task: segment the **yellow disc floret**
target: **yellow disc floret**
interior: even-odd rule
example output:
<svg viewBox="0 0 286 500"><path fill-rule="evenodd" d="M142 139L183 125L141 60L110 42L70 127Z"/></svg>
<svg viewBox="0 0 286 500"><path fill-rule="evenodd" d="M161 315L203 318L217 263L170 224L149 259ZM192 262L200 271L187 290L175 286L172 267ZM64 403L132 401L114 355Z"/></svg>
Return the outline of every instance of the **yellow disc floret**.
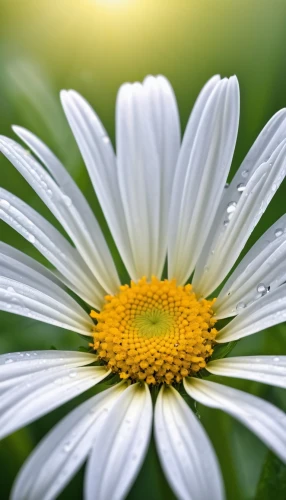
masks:
<svg viewBox="0 0 286 500"><path fill-rule="evenodd" d="M114 373L118 373L122 379L129 378L133 380L144 380L149 384L169 383L179 382L185 377L194 373L205 367L207 358L211 357L214 342L217 332L213 327L215 321L211 307L214 302L203 299L198 300L190 284L183 286L176 286L176 281L161 281L154 277L149 283L144 277L137 283L121 286L118 294L114 296L106 296L106 303L100 313L92 311L91 316L97 320L93 333L94 339L94 347L100 357Z"/></svg>

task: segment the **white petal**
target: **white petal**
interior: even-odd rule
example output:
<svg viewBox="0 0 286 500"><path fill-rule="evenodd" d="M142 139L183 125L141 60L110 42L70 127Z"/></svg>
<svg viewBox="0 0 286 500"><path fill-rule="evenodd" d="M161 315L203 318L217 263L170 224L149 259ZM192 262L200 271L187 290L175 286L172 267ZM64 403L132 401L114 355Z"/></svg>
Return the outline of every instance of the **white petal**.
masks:
<svg viewBox="0 0 286 500"><path fill-rule="evenodd" d="M192 150L198 127L204 110L210 96L220 79L220 75L215 75L205 84L198 96L190 115L188 123L184 135L176 169L176 179L173 187L173 191L172 195L178 198L183 190L185 179L185 172L189 161L190 151Z"/></svg>
<svg viewBox="0 0 286 500"><path fill-rule="evenodd" d="M60 287L64 288L62 281L58 279L54 273L43 265L38 262L24 253L13 247L1 241L0 244L0 256L8 256L12 258L20 264L21 263L45 277L49 280L53 282Z"/></svg>
<svg viewBox="0 0 286 500"><path fill-rule="evenodd" d="M202 404L225 411L240 421L262 440L266 445L284 461L286 461L286 415L282 411L271 404L253 395L219 384L196 378L189 378L184 380L184 385L185 389L190 396Z"/></svg>
<svg viewBox="0 0 286 500"><path fill-rule="evenodd" d="M120 191L136 269L137 278L144 275L150 279L152 275L161 276L166 255L168 215L172 184L174 176L180 140L178 114L175 99L169 83L162 77L147 77L143 83L126 84L121 87L118 94L116 109L117 150L118 160L118 175Z"/></svg>
<svg viewBox="0 0 286 500"><path fill-rule="evenodd" d="M40 372L27 378L24 378L23 382L2 394L0 404L0 439L29 423L44 415L103 380L110 372L106 371L103 367L97 367L93 366L73 369L63 368L55 368L44 372Z"/></svg>
<svg viewBox="0 0 286 500"><path fill-rule="evenodd" d="M181 157L174 181L174 186L172 194L169 230L168 260L169 268L168 273L170 278L176 278L178 284L183 284L191 275L212 224L224 187L232 160L237 135L239 115L239 90L236 76L229 79L225 79L217 83L205 105L195 132L195 138L189 138L189 134L194 132L191 122L187 129L184 144L181 154L186 162L183 170ZM186 152L186 146L189 146L188 158Z"/></svg>
<svg viewBox="0 0 286 500"><path fill-rule="evenodd" d="M219 332L215 340L220 343L228 342L242 338L280 323L284 322L286 318L286 284L284 284L252 304L244 310L224 327Z"/></svg>
<svg viewBox="0 0 286 500"><path fill-rule="evenodd" d="M107 134L101 122L89 104L76 91L61 91L61 100L67 119L75 137L89 173L94 188L115 241L127 269L131 277L135 279L136 277L131 249L118 185L116 161L112 146Z"/></svg>
<svg viewBox="0 0 286 500"><path fill-rule="evenodd" d="M17 282L18 290L21 283L24 286L20 287L20 292L25 293L25 288L32 288L38 291L45 296L57 302L54 307L60 311L65 312L70 319L81 320L83 324L88 323L89 327L93 324L89 317L79 304L61 287L55 282L56 277L52 282L46 268L46 275L42 275L42 270L39 265L40 272L34 269L36 261L30 258L26 265L9 255L1 253L1 244L0 247L0 287L9 286L9 281L12 280ZM40 302L40 297L37 293L35 297ZM13 248L8 246L7 250ZM32 262L33 267L30 266ZM44 266L41 267L45 270Z"/></svg>
<svg viewBox="0 0 286 500"><path fill-rule="evenodd" d="M93 321L80 305L60 287L52 281L35 270L11 257L0 253L0 309L17 314L36 319L65 328L76 331L85 335L91 335L93 327Z"/></svg>
<svg viewBox="0 0 286 500"><path fill-rule="evenodd" d="M286 133L286 109L284 108L277 112L267 123L259 135L240 166L236 173L224 196L226 198L236 196L238 186L242 183L246 183L247 180L262 163L269 161L272 154L280 143L285 139Z"/></svg>
<svg viewBox="0 0 286 500"><path fill-rule="evenodd" d="M247 240L260 219L285 176L286 164L286 139L273 152L268 162L262 163L254 172L242 192L236 191L236 199L232 196L231 191L224 196L213 224L213 227L208 237L196 268L193 280L194 289L200 296L207 296L218 287L234 265Z"/></svg>
<svg viewBox="0 0 286 500"><path fill-rule="evenodd" d="M209 499L220 500L224 499L224 490L219 466L212 446L203 427L183 399L175 389L163 386L156 401L155 412L155 435L156 445L162 466L168 481L178 499L183 500L205 500Z"/></svg>
<svg viewBox="0 0 286 500"><path fill-rule="evenodd" d="M70 244L53 226L34 210L18 198L0 187L0 218L17 231L38 249L75 287L78 291L81 298L96 308L101 308L104 295L104 291L95 279L91 279L89 270L79 254Z"/></svg>
<svg viewBox="0 0 286 500"><path fill-rule="evenodd" d="M276 386L286 388L286 356L248 356L246 357L233 357L215 360L209 362L206 367L208 371L216 375L246 379Z"/></svg>
<svg viewBox="0 0 286 500"><path fill-rule="evenodd" d="M249 305L269 291L273 291L284 282L286 281L286 270L285 266L286 254L286 215L283 215L271 228L267 230L246 255L239 264L226 283L220 293L213 307L213 308L218 319L228 317L235 315L243 310L236 306L239 304Z"/></svg>
<svg viewBox="0 0 286 500"><path fill-rule="evenodd" d="M97 356L93 354L73 351L62 351L52 350L46 351L42 351L31 351L11 353L0 355L0 392L3 392L9 388L20 384L32 375L37 377L39 372L47 371L56 367L74 367L87 365L97 361Z"/></svg>
<svg viewBox="0 0 286 500"><path fill-rule="evenodd" d="M113 260L99 225L83 194L67 171L58 159L40 139L26 129L14 126L13 130L33 151L40 159L50 172L64 195L65 206L67 206L68 215L62 209L61 214L66 220L65 229L72 239L79 252L97 279L108 293L115 293L120 283ZM54 207L47 203L52 211ZM57 208L62 208L57 202ZM39 172L43 173L43 169L39 169Z"/></svg>
<svg viewBox="0 0 286 500"><path fill-rule="evenodd" d="M87 471L85 479L85 500L104 500L109 499L120 500L125 498L140 469L146 453L151 433L152 413L152 403L149 389L147 385L133 384L125 391L111 410L108 417L105 421L100 434L94 444L90 458L87 465Z"/></svg>
<svg viewBox="0 0 286 500"><path fill-rule="evenodd" d="M70 318L66 313L62 313L59 309L55 310L56 301L51 301L49 297L39 293L37 289L29 288L25 288L20 284L12 280L6 280L4 285L0 284L0 310L37 320L85 335L92 336L92 323L89 323L89 319L87 314L86 320L76 321Z"/></svg>
<svg viewBox="0 0 286 500"><path fill-rule="evenodd" d="M126 386L122 383L112 388L102 392L85 402L69 414L49 432L32 453L20 471L13 488L10 500L40 500L51 500L56 498L75 474L85 460L94 442L98 437L109 412Z"/></svg>

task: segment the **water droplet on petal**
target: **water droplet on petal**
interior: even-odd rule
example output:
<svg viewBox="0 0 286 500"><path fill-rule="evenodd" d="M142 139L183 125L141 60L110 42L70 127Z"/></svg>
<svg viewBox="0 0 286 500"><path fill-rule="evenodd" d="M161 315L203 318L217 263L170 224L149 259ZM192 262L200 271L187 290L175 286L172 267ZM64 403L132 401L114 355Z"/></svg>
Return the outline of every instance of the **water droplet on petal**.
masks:
<svg viewBox="0 0 286 500"><path fill-rule="evenodd" d="M66 206L69 207L72 205L72 201L71 198L65 195L63 196L63 200Z"/></svg>
<svg viewBox="0 0 286 500"><path fill-rule="evenodd" d="M77 376L77 372L75 371L73 371L69 373L69 377L72 378L76 377Z"/></svg>
<svg viewBox="0 0 286 500"><path fill-rule="evenodd" d="M224 187L226 190L229 186L229 183L226 183Z"/></svg>
<svg viewBox="0 0 286 500"><path fill-rule="evenodd" d="M283 234L283 230L281 228L277 228L275 231L275 237L279 237Z"/></svg>
<svg viewBox="0 0 286 500"><path fill-rule="evenodd" d="M280 361L280 358L278 357L274 357L273 360L275 363Z"/></svg>
<svg viewBox="0 0 286 500"><path fill-rule="evenodd" d="M63 449L66 453L70 451L71 449L71 442L69 441L67 442L66 442Z"/></svg>
<svg viewBox="0 0 286 500"><path fill-rule="evenodd" d="M241 174L242 176L242 177L246 178L248 176L249 172L249 170L243 170Z"/></svg>
<svg viewBox="0 0 286 500"><path fill-rule="evenodd" d="M236 202L230 202L227 207L227 213L229 214L234 212L236 208L236 204L237 206Z"/></svg>
<svg viewBox="0 0 286 500"><path fill-rule="evenodd" d="M247 305L243 302L239 302L236 307L237 312L238 311L243 310L246 306Z"/></svg>
<svg viewBox="0 0 286 500"><path fill-rule="evenodd" d="M225 227L229 224L229 220L224 220L223 224Z"/></svg>
<svg viewBox="0 0 286 500"><path fill-rule="evenodd" d="M5 360L5 364L10 364L14 362L15 361L11 358Z"/></svg>
<svg viewBox="0 0 286 500"><path fill-rule="evenodd" d="M259 283L261 284L258 284L257 288L257 292L262 294L265 293L266 293L267 289L265 285L263 283Z"/></svg>
<svg viewBox="0 0 286 500"><path fill-rule="evenodd" d="M4 208L4 209L8 209L10 208L10 204L7 200L3 199L1 199L0 202L0 206Z"/></svg>
<svg viewBox="0 0 286 500"><path fill-rule="evenodd" d="M237 191L239 192L243 192L245 189L246 185L243 183L239 183L237 186Z"/></svg>
<svg viewBox="0 0 286 500"><path fill-rule="evenodd" d="M31 234L29 234L27 238L28 241L33 244L34 242L35 244L35 236Z"/></svg>
<svg viewBox="0 0 286 500"><path fill-rule="evenodd" d="M110 141L109 137L107 136L103 136L102 139L105 144L108 144Z"/></svg>

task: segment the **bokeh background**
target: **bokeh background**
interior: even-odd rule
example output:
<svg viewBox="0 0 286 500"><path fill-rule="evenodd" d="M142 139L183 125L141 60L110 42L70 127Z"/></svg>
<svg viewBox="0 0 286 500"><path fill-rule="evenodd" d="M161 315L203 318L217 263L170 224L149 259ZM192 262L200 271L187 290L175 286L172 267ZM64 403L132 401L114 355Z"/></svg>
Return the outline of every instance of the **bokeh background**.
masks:
<svg viewBox="0 0 286 500"><path fill-rule="evenodd" d="M79 153L69 130L59 103L58 93L61 88L74 88L83 94L95 108L114 142L114 109L117 89L123 82L143 79L145 75L162 73L168 77L176 91L183 130L198 92L207 79L217 72L225 76L237 74L241 90L241 114L239 135L231 175L235 171L260 130L273 113L286 105L285 26L286 0L17 0L0 0L0 133L12 137L11 123L25 126L41 137L60 157L87 197L105 230L106 226ZM270 493L258 491L257 486L267 454L266 447L244 427L222 412L209 410L198 405L197 410L210 435L219 458L226 484L227 498L231 500L286 497L283 469L277 463L277 475ZM76 348L84 342L74 333L1 312L0 353L31 349ZM4 440L0 445L0 499L8 498L13 479L25 458L46 432L85 396L84 395ZM164 479L152 445L147 458L128 499L164 500L174 498ZM286 329L284 324L242 340L235 348L232 354L286 354ZM0 161L0 184L30 204L60 229L48 210L10 163L1 156ZM286 191L284 182L251 238L248 247L284 212ZM282 390L253 382L226 380L229 384L265 398L284 409L286 405ZM31 244L0 222L1 239L47 264ZM61 499L82 499L82 470L61 495Z"/></svg>

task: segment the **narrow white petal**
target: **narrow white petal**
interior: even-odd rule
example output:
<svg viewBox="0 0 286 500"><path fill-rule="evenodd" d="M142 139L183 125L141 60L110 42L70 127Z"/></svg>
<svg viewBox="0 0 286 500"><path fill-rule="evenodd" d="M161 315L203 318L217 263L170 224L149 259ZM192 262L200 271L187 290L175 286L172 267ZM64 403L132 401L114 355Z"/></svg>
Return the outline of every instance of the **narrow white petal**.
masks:
<svg viewBox="0 0 286 500"><path fill-rule="evenodd" d="M93 327L93 321L80 305L61 288L56 283L29 266L7 255L0 253L0 309L17 314L47 322L58 326L76 331L85 335L91 335Z"/></svg>
<svg viewBox="0 0 286 500"><path fill-rule="evenodd" d="M231 191L223 197L211 230L197 265L194 276L193 283L196 292L202 296L207 296L216 289L230 271L242 250L247 240L266 209L271 200L285 176L286 166L286 139L276 147L268 161L261 164L254 172L246 184L243 191L236 190L236 198L233 197Z"/></svg>
<svg viewBox="0 0 286 500"><path fill-rule="evenodd" d="M195 138L188 139L189 134L194 132L193 126L188 127L181 154L186 162L184 170L180 159L174 182L171 203L169 241L168 249L169 277L177 279L178 284L184 283L192 273L214 219L215 213L220 201L231 163L237 135L239 116L239 90L236 76L229 79L225 79L217 83L207 101L203 110L195 132ZM187 158L186 151L186 144L190 147Z"/></svg>
<svg viewBox="0 0 286 500"><path fill-rule="evenodd" d="M89 173L91 180L116 244L119 250L126 267L131 277L135 279L136 277L131 249L126 224L125 218L118 185L116 161L112 146L109 138L101 122L87 101L80 96L76 91L61 91L61 100L67 119L75 137Z"/></svg>
<svg viewBox="0 0 286 500"><path fill-rule="evenodd" d="M58 303L55 305L56 309L63 311L72 319L81 320L85 323L88 321L89 325L93 325L89 317L87 321L87 314L77 302L61 287L56 282L56 277L54 276L52 281L49 275L49 271L43 266L38 265L39 271L35 269L35 264L38 264L33 259L26 260L26 264L20 261L8 254L1 253L1 244L0 247L0 287L9 286L9 281L12 280L18 282L17 286L19 287L19 284L23 284L21 292L25 292L25 288L32 288L39 291L42 294L49 297ZM12 247L7 246L6 251L12 249ZM42 267L45 271L45 275L42 274ZM33 267L30 266L32 262Z"/></svg>
<svg viewBox="0 0 286 500"><path fill-rule="evenodd" d="M116 292L120 283L113 260L99 225L84 196L74 181L60 161L42 141L29 131L21 127L14 126L13 130L32 150L39 158L50 172L64 195L64 199L68 208L68 215L65 227L68 233L72 239L79 252L95 276L108 293ZM67 201L69 197L70 202Z"/></svg>
<svg viewBox="0 0 286 500"><path fill-rule="evenodd" d="M196 378L188 378L184 380L184 388L190 396L200 403L210 407L220 409L228 413L240 421L262 440L266 445L284 461L286 461L286 415L282 411L271 404L253 395L219 384Z"/></svg>
<svg viewBox="0 0 286 500"><path fill-rule="evenodd" d="M73 351L62 351L52 350L46 351L31 351L11 353L0 355L0 392L4 392L4 391L22 383L25 379L27 380L33 373L33 376L37 377L39 372L45 372L56 367L74 367L87 365L97 361L97 356L93 354Z"/></svg>
<svg viewBox="0 0 286 500"><path fill-rule="evenodd" d="M255 302L244 310L224 327L219 332L216 338L216 342L223 343L239 339L250 335L285 321L286 319L286 284L284 284Z"/></svg>
<svg viewBox="0 0 286 500"><path fill-rule="evenodd" d="M118 160L118 175L120 191L138 278L144 275L149 279L153 275L161 276L166 254L168 214L172 185L179 148L180 138L178 115L175 98L168 82L162 77L154 77L148 76L143 83L126 84L121 87L118 94L116 109L117 150Z"/></svg>
<svg viewBox="0 0 286 500"><path fill-rule="evenodd" d="M247 180L262 163L269 161L271 156L279 144L285 139L286 133L286 109L284 108L277 112L268 122L263 129L250 149L235 175L231 183L225 192L224 198L230 197L231 198L236 197L238 187L241 183L246 184Z"/></svg>
<svg viewBox="0 0 286 500"><path fill-rule="evenodd" d="M156 445L162 466L168 481L178 499L183 500L205 500L209 499L220 500L224 499L224 491L222 479L218 463L213 448L207 435L199 421L179 394L173 387L167 388L163 386L156 401L155 412L155 435Z"/></svg>
<svg viewBox="0 0 286 500"><path fill-rule="evenodd" d="M208 371L216 375L246 379L276 386L286 388L286 356L248 356L246 357L233 357L215 360L209 362L206 367Z"/></svg>
<svg viewBox="0 0 286 500"><path fill-rule="evenodd" d="M91 278L89 269L88 268L77 251L50 223L34 210L18 198L0 187L0 218L3 220L24 237L40 251L77 289L81 298L96 308L100 308L102 304L104 295L104 291L95 278Z"/></svg>
<svg viewBox="0 0 286 500"><path fill-rule="evenodd" d="M126 496L139 471L145 456L150 439L152 419L152 403L149 389L147 385L134 384L124 391L110 412L101 429L101 433L95 441L87 467L85 486L85 500L104 500L108 499L117 500L123 500Z"/></svg>
<svg viewBox="0 0 286 500"><path fill-rule="evenodd" d="M43 294L40 294L37 289L29 288L24 289L22 285L12 280L6 281L4 286L0 285L0 310L37 320L85 335L90 336L92 335L92 323L90 323L88 315L86 316L86 320L75 321L69 317L69 316L58 309L55 309L56 301L51 301L48 297Z"/></svg>
<svg viewBox="0 0 286 500"><path fill-rule="evenodd" d="M85 460L93 445L100 433L109 412L126 386L122 383L112 388L102 392L85 402L69 414L49 432L32 453L20 471L13 488L11 496L11 500L50 500L56 498L75 474Z"/></svg>
<svg viewBox="0 0 286 500"><path fill-rule="evenodd" d="M175 198L180 196L183 190L185 179L185 172L189 161L190 153L192 149L198 128L203 112L211 94L220 80L220 75L215 75L204 85L198 96L190 115L183 139L176 169L176 179L174 183L172 196Z"/></svg>
<svg viewBox="0 0 286 500"><path fill-rule="evenodd" d="M33 270L45 277L56 284L60 287L64 288L62 281L58 279L54 273L43 265L38 262L24 253L13 247L1 241L0 244L0 256L8 256L12 258L16 261L23 264Z"/></svg>
<svg viewBox="0 0 286 500"><path fill-rule="evenodd" d="M220 293L215 303L213 308L218 319L235 315L244 309L239 306L242 304L246 307L269 292L271 292L286 281L286 269L285 265L286 255L286 215L284 215L268 229L245 256L227 281Z"/></svg>
<svg viewBox="0 0 286 500"><path fill-rule="evenodd" d="M18 429L44 415L103 380L110 373L101 367L93 367L63 368L55 368L48 371L30 375L28 378L24 378L23 382L1 395L0 410L0 440Z"/></svg>

